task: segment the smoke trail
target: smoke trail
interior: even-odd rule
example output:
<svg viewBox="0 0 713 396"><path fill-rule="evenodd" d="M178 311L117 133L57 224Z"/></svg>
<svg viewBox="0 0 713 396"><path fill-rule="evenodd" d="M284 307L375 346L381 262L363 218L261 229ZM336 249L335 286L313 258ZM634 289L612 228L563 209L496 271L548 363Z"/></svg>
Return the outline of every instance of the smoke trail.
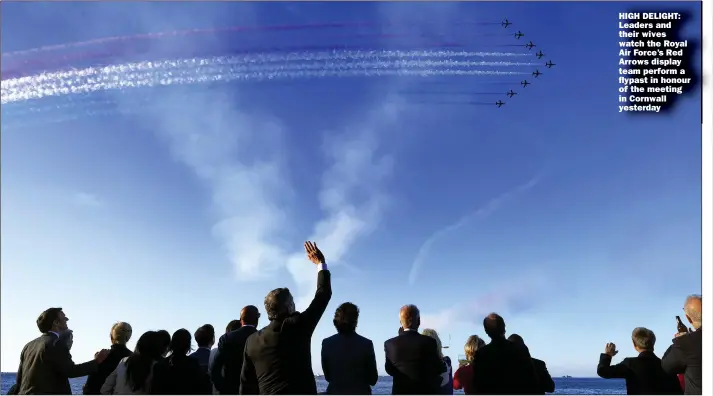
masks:
<svg viewBox="0 0 713 396"><path fill-rule="evenodd" d="M128 72L111 74L100 76L81 76L82 71L76 72L68 72L66 78L56 78L48 81L41 75L21 86L8 88L3 87L0 103L4 104L27 100L54 96L130 88L193 84L212 82L245 81L261 81L281 79L322 78L405 76L429 77L436 76L471 76L521 74L517 72L510 72L452 69L441 70L427 69L411 70L407 69L387 70L376 69L370 70L353 70L325 69L314 71L248 71L227 67L217 67L209 71L200 69L188 70L178 73L170 69L162 69L151 72L135 73Z"/></svg>
<svg viewBox="0 0 713 396"><path fill-rule="evenodd" d="M500 95L507 94L507 92L484 92L462 91L403 91L401 93L409 95L431 95L435 96L442 95Z"/></svg>
<svg viewBox="0 0 713 396"><path fill-rule="evenodd" d="M409 103L413 105L480 105L495 106L496 102L465 101L410 101Z"/></svg>

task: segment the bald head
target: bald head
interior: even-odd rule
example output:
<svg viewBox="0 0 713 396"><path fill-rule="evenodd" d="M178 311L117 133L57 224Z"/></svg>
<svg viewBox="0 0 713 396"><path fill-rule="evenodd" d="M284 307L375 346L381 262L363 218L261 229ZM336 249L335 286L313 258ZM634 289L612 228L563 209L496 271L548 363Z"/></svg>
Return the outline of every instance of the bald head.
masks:
<svg viewBox="0 0 713 396"><path fill-rule="evenodd" d="M699 329L702 324L702 297L699 295L692 295L687 297L684 306L684 311L688 320L692 325L695 329Z"/></svg>
<svg viewBox="0 0 713 396"><path fill-rule="evenodd" d="M483 323L484 329L486 333L491 339L500 338L504 338L506 330L505 329L505 324L504 320L501 316L496 313L491 313L484 319Z"/></svg>
<svg viewBox="0 0 713 396"><path fill-rule="evenodd" d="M249 305L244 307L241 311L240 316L241 325L244 326L246 325L257 326L260 315L258 308L252 305Z"/></svg>
<svg viewBox="0 0 713 396"><path fill-rule="evenodd" d="M418 308L414 305L406 305L401 308L400 313L400 322L403 328L403 329L418 330L420 323L420 312Z"/></svg>

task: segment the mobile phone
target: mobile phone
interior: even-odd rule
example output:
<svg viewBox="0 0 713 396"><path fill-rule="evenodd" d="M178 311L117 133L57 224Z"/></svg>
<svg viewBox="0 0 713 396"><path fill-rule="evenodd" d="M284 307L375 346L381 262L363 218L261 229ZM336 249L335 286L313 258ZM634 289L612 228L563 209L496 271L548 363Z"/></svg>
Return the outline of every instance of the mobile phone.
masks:
<svg viewBox="0 0 713 396"><path fill-rule="evenodd" d="M677 329L679 333L687 333L688 331L687 327L684 325L680 317L681 316L676 316L677 324Z"/></svg>

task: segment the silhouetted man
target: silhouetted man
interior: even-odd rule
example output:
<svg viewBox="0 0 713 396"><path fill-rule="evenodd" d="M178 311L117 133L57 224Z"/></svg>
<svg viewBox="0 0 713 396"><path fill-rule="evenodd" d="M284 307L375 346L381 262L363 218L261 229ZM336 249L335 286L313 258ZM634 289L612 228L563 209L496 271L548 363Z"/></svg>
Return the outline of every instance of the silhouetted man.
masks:
<svg viewBox="0 0 713 396"><path fill-rule="evenodd" d="M532 362L539 380L540 390L538 394L553 393L555 390L555 384L552 378L547 369L546 364L544 361L538 359L532 358ZM529 350L526 345L523 339L519 334L513 334L508 337L508 340Z"/></svg>
<svg viewBox="0 0 713 396"><path fill-rule="evenodd" d="M218 347L212 349L209 359L209 371L211 380L214 384L223 380L224 378L224 367L222 361L219 361L219 367L215 365L219 352L220 347L225 341L227 334L240 328L241 324L239 319L235 319L230 321L226 327L225 333L219 337ZM214 385L213 394L219 394L219 392Z"/></svg>
<svg viewBox="0 0 713 396"><path fill-rule="evenodd" d="M668 374L662 369L661 360L653 353L656 339L655 335L651 330L641 327L636 327L632 333L633 348L640 354L633 358L626 357L621 363L611 366L611 360L618 352L614 343L608 343L605 347L605 352L601 354L597 368L597 374L604 379L619 378L626 380L627 395L675 395L683 393L678 380L674 374Z"/></svg>
<svg viewBox="0 0 713 396"><path fill-rule="evenodd" d="M372 341L356 333L356 329L358 322L359 310L357 306L348 302L338 306L332 321L338 333L323 340L321 352L321 363L325 379L328 383L327 394L357 395L358 394L367 395L371 394L371 387L378 382L378 372L376 364L374 348Z"/></svg>
<svg viewBox="0 0 713 396"><path fill-rule="evenodd" d="M207 374L209 371L209 362L211 351L211 349L215 342L215 330L213 326L209 324L205 324L197 329L194 334L194 338L198 346L197 350L190 355L190 357L196 359L201 367Z"/></svg>
<svg viewBox="0 0 713 396"><path fill-rule="evenodd" d="M483 320L484 329L487 335L491 338L491 342L476 351L472 365L473 377L472 387L474 394L525 394L529 395L538 394L541 389L530 354L527 349L508 341L505 337L506 332L504 319L497 314L492 313Z"/></svg>
<svg viewBox="0 0 713 396"><path fill-rule="evenodd" d="M690 333L678 333L673 341L673 343L664 354L662 358L662 366L665 371L672 374L684 374L684 393L688 395L702 395L702 389L702 297L698 295L692 295L687 298L683 308L687 319L691 324L694 330Z"/></svg>
<svg viewBox="0 0 713 396"><path fill-rule="evenodd" d="M61 308L49 308L40 315L37 320L38 329L44 334L25 345L21 353L20 364L16 377L18 394L72 394L69 378L82 377L96 372L100 363L105 359L109 352L107 349L96 353L94 360L77 365L72 361L67 344L60 340L59 334L68 329L67 324L68 320Z"/></svg>
<svg viewBox="0 0 713 396"><path fill-rule="evenodd" d="M393 377L392 394L440 394L441 373L445 370L445 366L438 353L437 343L433 338L419 334L418 329L420 325L420 313L416 305L406 305L400 309L400 319L403 330L398 336L390 339L384 343L385 353L385 369L388 374Z"/></svg>
<svg viewBox="0 0 713 396"><path fill-rule="evenodd" d="M245 307L241 310L240 317L241 327L238 329L227 334L223 340L219 345L219 351L214 365L212 370L211 377L216 388L220 394L237 394L240 389L240 379L244 357L245 345L248 337L257 331L256 327L260 318L260 314L257 307L250 305ZM221 377L219 373L222 368L225 374Z"/></svg>
<svg viewBox="0 0 713 396"><path fill-rule="evenodd" d="M324 256L314 243L305 241L305 247L308 257L318 268L316 295L306 310L302 313L296 312L293 296L287 288L280 288L273 290L266 296L264 304L270 323L264 328L249 337L246 344L241 377L240 394L317 394L317 388L312 368L311 347L311 337L332 296L330 275Z"/></svg>

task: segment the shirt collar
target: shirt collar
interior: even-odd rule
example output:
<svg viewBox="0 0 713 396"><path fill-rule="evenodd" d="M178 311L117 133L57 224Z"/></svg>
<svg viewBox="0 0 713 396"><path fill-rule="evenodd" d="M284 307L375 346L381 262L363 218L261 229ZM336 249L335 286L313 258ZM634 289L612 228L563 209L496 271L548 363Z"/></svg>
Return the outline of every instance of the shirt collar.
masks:
<svg viewBox="0 0 713 396"><path fill-rule="evenodd" d="M49 331L47 332L53 334L59 338L60 334L59 336L59 333L53 331Z"/></svg>

